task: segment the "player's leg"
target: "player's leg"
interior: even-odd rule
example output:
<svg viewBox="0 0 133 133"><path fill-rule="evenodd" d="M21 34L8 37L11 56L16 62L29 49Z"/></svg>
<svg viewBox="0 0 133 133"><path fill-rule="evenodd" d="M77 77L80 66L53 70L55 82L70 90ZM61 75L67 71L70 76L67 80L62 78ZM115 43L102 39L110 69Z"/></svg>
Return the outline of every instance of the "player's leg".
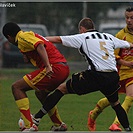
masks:
<svg viewBox="0 0 133 133"><path fill-rule="evenodd" d="M112 107L116 113L117 117L118 117L118 119L125 130L126 131L131 131L131 130L128 119L127 115L125 111L122 106L121 106L119 101L118 100L118 92L115 92L114 94L107 97Z"/></svg>
<svg viewBox="0 0 133 133"><path fill-rule="evenodd" d="M96 106L92 111L91 115L91 119L96 120L96 119L103 110L110 105L110 104L107 98L103 98L101 99L97 102Z"/></svg>
<svg viewBox="0 0 133 133"><path fill-rule="evenodd" d="M132 105L133 101L133 97L127 96L126 95L124 102L123 101L122 106L126 112L127 113L128 113ZM120 125L120 121L119 123L117 116L115 120L116 121L112 122Z"/></svg>
<svg viewBox="0 0 133 133"><path fill-rule="evenodd" d="M21 116L24 121L25 125L25 128L28 129L32 127L34 125L32 121L29 104L29 100L26 94L26 91L31 90L31 89L27 83L26 83L24 79L21 79L12 84L12 92L17 105L19 110L20 110ZM35 126L35 130L38 130L37 126L36 128Z"/></svg>
<svg viewBox="0 0 133 133"><path fill-rule="evenodd" d="M53 110L52 108L48 113L49 116L51 120L54 124L56 126L58 126L62 124L62 121L58 112L58 110L56 106L54 108L53 106ZM37 92L38 91L35 92L36 96L41 103L43 105L46 98L49 93L44 90L45 91L41 91Z"/></svg>
<svg viewBox="0 0 133 133"><path fill-rule="evenodd" d="M88 129L91 131L95 131L96 129L96 119L104 109L110 105L110 104L107 98L103 98L99 100L96 105L94 109L90 111L88 117L88 121L87 126L88 124Z"/></svg>
<svg viewBox="0 0 133 133"><path fill-rule="evenodd" d="M47 92L51 92L55 90L60 84L66 80L69 74L69 67L67 65L61 64L56 64L52 65L52 68L54 72L52 75L52 78L50 78L44 77L41 81L39 86L41 86L40 88L41 92L42 90L46 90ZM58 128L59 131L66 130L67 130L66 124L63 123L59 115L58 111L56 107L53 107L56 105L52 106L52 109L51 107L49 111L48 109L48 113L51 119L54 123L54 125L56 125L55 131ZM36 119L41 119L42 117L38 115L35 114L34 117ZM48 105L45 105L45 99L43 105L46 106ZM60 126L57 127L57 125L59 125L60 123ZM55 100L56 99L52 100L55 101ZM50 129L53 130L53 129L54 128ZM49 104L48 106L50 107Z"/></svg>
<svg viewBox="0 0 133 133"><path fill-rule="evenodd" d="M88 86L90 86L90 88L94 88L93 85L96 85L96 87L95 88L98 88L98 86L95 84L95 81L94 80L92 80L92 78L90 77L94 75L92 73L91 76L88 76L88 72L91 73L91 71L84 71L79 73L74 73L74 74L73 73L71 79L67 80L67 82L66 83L63 83L62 84L58 86L58 88L52 94L48 95L48 97L46 99L44 103L42 109L39 110L38 113L35 114L35 118L42 118L43 116L46 115L49 110L53 108L65 94L78 94L78 95L86 94L93 91L96 91L97 89L94 89L94 90L91 89L88 89L89 88ZM89 83L87 82L88 80L90 78L91 81ZM93 82L93 85L92 85L92 82ZM95 75L95 73L94 74ZM91 85L91 86L90 85ZM82 89L81 89L82 88Z"/></svg>
<svg viewBox="0 0 133 133"><path fill-rule="evenodd" d="M48 113L49 116L51 120L54 124L56 126L60 126L62 124L62 120L61 119L58 111L57 106L54 106Z"/></svg>
<svg viewBox="0 0 133 133"><path fill-rule="evenodd" d="M49 116L51 120L54 124L51 128L51 131L66 131L67 129L67 125L61 120L58 110L57 106L54 106L48 113Z"/></svg>
<svg viewBox="0 0 133 133"><path fill-rule="evenodd" d="M126 96L124 102L123 101L122 106L126 112L127 113L128 113L132 105L133 101L133 84L131 84L127 86L126 89ZM120 125L120 123L117 117L116 117L113 123L109 128L109 130L114 131L120 131L123 130L119 127Z"/></svg>
<svg viewBox="0 0 133 133"><path fill-rule="evenodd" d="M35 114L35 118L41 118L49 112L47 111L50 111L59 101L64 95L65 94L67 94L66 83L62 83L54 92L49 95L48 96L45 101L42 108Z"/></svg>
<svg viewBox="0 0 133 133"><path fill-rule="evenodd" d="M51 127L51 130L64 130L62 131L67 130L67 127L65 123L63 123L63 121L61 119L60 115L59 115L57 106L56 106L52 108L48 113L49 116L54 125ZM38 91L40 92L36 91L35 92L36 96L41 103L43 105L46 98L49 93L44 90L45 91ZM39 123L37 123L35 124L39 125L40 121L37 122ZM33 119L35 119L34 117ZM59 129L60 128L62 129Z"/></svg>
<svg viewBox="0 0 133 133"><path fill-rule="evenodd" d="M23 115L21 115L24 121L24 123L27 131L31 126L32 128L32 125L35 125L36 129L34 130L38 130L37 126L34 124L33 123L31 116L30 110L29 107L29 101L26 94L26 91L31 90L38 90L40 89L39 84L40 84L40 80L44 78L45 76L46 75L41 73L45 73L45 69L43 67L42 69L38 69L34 71L29 74L27 74L19 81L18 81L14 84L13 85L13 93L16 101L17 105L20 110L22 114Z"/></svg>

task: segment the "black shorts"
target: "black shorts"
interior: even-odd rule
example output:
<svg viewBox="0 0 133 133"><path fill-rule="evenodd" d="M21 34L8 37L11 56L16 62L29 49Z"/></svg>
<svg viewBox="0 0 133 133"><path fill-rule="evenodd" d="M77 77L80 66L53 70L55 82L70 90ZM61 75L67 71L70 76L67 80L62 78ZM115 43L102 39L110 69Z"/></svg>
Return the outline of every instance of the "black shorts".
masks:
<svg viewBox="0 0 133 133"><path fill-rule="evenodd" d="M81 95L96 91L100 91L107 97L108 97L116 92L119 88L119 77L118 73L114 71L112 72L103 72L88 70L84 71L83 71L79 73L76 73L72 74L72 76L70 80L68 80L66 84L68 92L72 94L76 94Z"/></svg>

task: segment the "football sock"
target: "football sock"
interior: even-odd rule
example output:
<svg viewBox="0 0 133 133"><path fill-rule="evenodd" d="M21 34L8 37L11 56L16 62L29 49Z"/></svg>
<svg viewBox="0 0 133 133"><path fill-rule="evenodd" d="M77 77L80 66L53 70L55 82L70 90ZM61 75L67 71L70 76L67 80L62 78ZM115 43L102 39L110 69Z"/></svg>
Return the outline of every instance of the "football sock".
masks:
<svg viewBox="0 0 133 133"><path fill-rule="evenodd" d="M99 115L104 109L105 108L109 106L110 104L107 98L104 98L100 99L97 103L97 104L95 108L94 108L92 112L91 117L93 120L97 120L96 119Z"/></svg>
<svg viewBox="0 0 133 133"><path fill-rule="evenodd" d="M51 94L49 95L48 96L45 101L43 105L42 110L41 108L39 112L35 114L35 118L42 118L46 113L47 115L47 111L48 113L50 109L51 110L58 102L64 94L59 90L58 89L56 90Z"/></svg>
<svg viewBox="0 0 133 133"><path fill-rule="evenodd" d="M122 106L126 112L127 113L128 113L130 108L131 108L133 101L133 97L129 96L126 96L124 102L123 101ZM120 125L120 123L117 117L116 117L113 123L116 124Z"/></svg>
<svg viewBox="0 0 133 133"><path fill-rule="evenodd" d="M112 107L115 111L118 118L121 124L126 131L131 131L131 128L130 128L128 119L125 111L120 104L120 103L117 105Z"/></svg>
<svg viewBox="0 0 133 133"><path fill-rule="evenodd" d="M25 125L26 128L30 128L33 124L30 112L29 106L29 102L28 98L22 98L24 99L16 100L16 103L20 111L21 115L22 118L25 124Z"/></svg>
<svg viewBox="0 0 133 133"><path fill-rule="evenodd" d="M54 124L56 126L57 126L61 125L62 121L58 112L57 106L53 107L48 113L48 114L51 120Z"/></svg>

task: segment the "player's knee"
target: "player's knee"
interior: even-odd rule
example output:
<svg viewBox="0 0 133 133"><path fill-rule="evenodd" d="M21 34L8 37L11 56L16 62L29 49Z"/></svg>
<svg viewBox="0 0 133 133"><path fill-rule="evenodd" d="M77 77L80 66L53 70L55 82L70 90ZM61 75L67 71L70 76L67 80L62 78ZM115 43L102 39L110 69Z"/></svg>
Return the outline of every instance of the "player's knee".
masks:
<svg viewBox="0 0 133 133"><path fill-rule="evenodd" d="M16 82L12 84L11 89L12 87L12 92L14 92L17 88L17 83Z"/></svg>
<svg viewBox="0 0 133 133"><path fill-rule="evenodd" d="M22 89L21 84L20 83L16 81L16 82L13 83L11 87L12 88L12 92L13 94L18 92L18 91Z"/></svg>
<svg viewBox="0 0 133 133"><path fill-rule="evenodd" d="M60 85L59 86L57 89L61 91L63 94L67 94L68 92L66 87L66 83L63 83Z"/></svg>
<svg viewBox="0 0 133 133"><path fill-rule="evenodd" d="M126 92L126 96L133 97L133 92Z"/></svg>
<svg viewBox="0 0 133 133"><path fill-rule="evenodd" d="M119 104L120 104L119 100L115 102L112 102L110 103L112 107L114 107L118 105Z"/></svg>

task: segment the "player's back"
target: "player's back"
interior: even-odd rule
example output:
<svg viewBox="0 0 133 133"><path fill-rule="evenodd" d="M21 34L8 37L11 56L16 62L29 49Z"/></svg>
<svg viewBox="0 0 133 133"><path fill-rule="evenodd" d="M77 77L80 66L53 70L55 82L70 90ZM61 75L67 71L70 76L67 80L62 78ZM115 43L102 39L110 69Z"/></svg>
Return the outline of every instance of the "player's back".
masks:
<svg viewBox="0 0 133 133"><path fill-rule="evenodd" d="M95 63L96 70L101 71L116 70L115 66L116 64L114 53L114 43L113 36L109 34L97 32L98 31L93 31L95 32L90 32L84 33L84 38L85 40L82 46L83 52L84 50L88 58L89 57L92 61L94 65Z"/></svg>
<svg viewBox="0 0 133 133"><path fill-rule="evenodd" d="M112 35L107 33L101 33L95 30L84 33L75 35L65 36L60 36L62 41L63 45L70 47L78 48L80 51L80 53L82 53L89 63L88 69L90 69L92 68L91 65L94 65L96 70L99 71L117 71L116 64L115 56L114 53L114 49L118 48L129 47L130 47L130 45L129 43L122 40L120 40Z"/></svg>

